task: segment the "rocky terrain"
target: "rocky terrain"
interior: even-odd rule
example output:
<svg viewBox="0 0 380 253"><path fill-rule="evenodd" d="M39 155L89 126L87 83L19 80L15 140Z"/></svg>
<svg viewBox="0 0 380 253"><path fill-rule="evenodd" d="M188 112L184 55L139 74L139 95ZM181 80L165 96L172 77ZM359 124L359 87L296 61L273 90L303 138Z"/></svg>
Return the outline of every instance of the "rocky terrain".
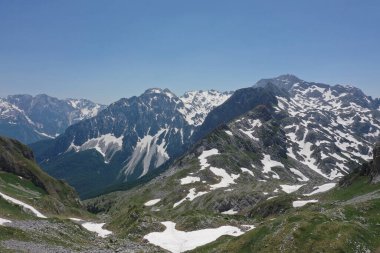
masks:
<svg viewBox="0 0 380 253"><path fill-rule="evenodd" d="M190 144L190 138L198 125L203 122L204 115L228 98L229 93L222 93L214 91L206 92L186 93L181 99L168 90L154 88L146 91L139 97L124 98L112 104L102 111L95 117L78 123L68 128L65 133L52 140L42 142L31 145L35 152L39 163L49 173L55 177L64 179L74 186L82 197L89 197L100 193L110 187L125 182L133 182L152 172L184 153Z"/></svg>
<svg viewBox="0 0 380 253"><path fill-rule="evenodd" d="M121 100L111 105L96 117L79 123L67 129L65 133L54 140L33 144L39 162L47 172L56 177L65 179L77 189L82 197L86 198L117 189L124 189L122 185L130 187L156 175L167 169L172 162L190 148L216 129L225 128L218 135L218 140L234 145L244 143L242 152L255 153L257 160L246 161L243 167L262 172L262 163L277 163L291 172L281 177L290 185L300 185L297 175L304 179L311 178L307 185L312 185L311 181L332 183L349 172L353 168L371 157L371 151L368 147L377 139L380 132L379 111L377 100L367 96L355 87L338 85L332 86L324 84L304 81L292 75L284 75L276 78L259 80L253 87L238 90L233 93L203 92L190 92L179 98L168 90L150 89L140 96ZM264 167L266 176L278 179L280 172ZM203 112L196 125L193 120L189 120L196 111ZM203 101L203 110L197 101Z"/></svg>

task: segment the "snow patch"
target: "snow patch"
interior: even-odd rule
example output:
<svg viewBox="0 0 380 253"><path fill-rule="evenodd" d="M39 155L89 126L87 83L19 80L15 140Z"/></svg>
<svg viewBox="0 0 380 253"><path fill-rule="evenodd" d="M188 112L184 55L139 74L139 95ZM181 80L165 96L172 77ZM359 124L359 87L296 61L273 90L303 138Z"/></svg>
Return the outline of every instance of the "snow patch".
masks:
<svg viewBox="0 0 380 253"><path fill-rule="evenodd" d="M181 185L191 184L192 183L199 182L200 180L200 178L198 177L187 176L187 177L181 179L180 182L181 180Z"/></svg>
<svg viewBox="0 0 380 253"><path fill-rule="evenodd" d="M253 172L246 168L242 167L243 168L239 168L242 170L243 174L244 172L249 174L254 177L254 176Z"/></svg>
<svg viewBox="0 0 380 253"><path fill-rule="evenodd" d="M145 203L144 202L144 206L152 206L158 203L161 199L152 199L154 200L150 200Z"/></svg>
<svg viewBox="0 0 380 253"><path fill-rule="evenodd" d="M272 168L275 167L279 167L284 168L284 166L282 163L271 159L270 155L268 155L264 154L264 157L261 161L261 162L263 165L263 166L262 170L264 174L267 174L272 173L272 177L278 179L280 179L279 175L276 172L272 171Z"/></svg>
<svg viewBox="0 0 380 253"><path fill-rule="evenodd" d="M147 240L152 244L156 245L173 253L179 253L191 250L214 241L218 239L219 237L224 235L239 236L243 234L247 231L254 228L254 226L245 226L246 230L244 231L237 227L231 226L222 226L218 228L211 228L199 230L192 231L188 232L176 230L175 225L177 224L171 221L161 222L167 228L162 232L153 232L148 234L143 237Z"/></svg>
<svg viewBox="0 0 380 253"><path fill-rule="evenodd" d="M112 234L112 232L108 230L101 228L106 224L104 223L100 223L86 222L82 224L81 224L84 228L91 232L94 232L98 234L98 236L104 238L111 234Z"/></svg>
<svg viewBox="0 0 380 253"><path fill-rule="evenodd" d="M221 181L219 183L212 185L210 185L211 190L215 190L215 189L227 187L231 185L231 184L235 184L235 179L239 178L240 175L238 174L228 174L224 169L213 167L208 168L213 172L216 176L221 177Z"/></svg>
<svg viewBox="0 0 380 253"><path fill-rule="evenodd" d="M303 186L305 185L303 184L301 185L281 185L279 186L283 189L281 190L287 193L291 193L296 191L302 187Z"/></svg>
<svg viewBox="0 0 380 253"><path fill-rule="evenodd" d="M7 195L0 192L0 196L7 201L23 207L24 208L30 211L36 216L40 218L48 218L45 216L33 207L32 206L21 201L13 198Z"/></svg>
<svg viewBox="0 0 380 253"><path fill-rule="evenodd" d="M315 199L311 200L305 200L293 201L292 205L294 206L292 207L301 207L309 203L317 203L318 201L319 200L314 200Z"/></svg>
<svg viewBox="0 0 380 253"><path fill-rule="evenodd" d="M0 218L0 225L3 225L7 223L11 223L11 221L6 219Z"/></svg>
<svg viewBox="0 0 380 253"><path fill-rule="evenodd" d="M201 155L198 158L200 162L201 168L200 170L203 170L209 167L211 165L209 164L208 163L207 158L213 155L217 155L220 154L218 150L214 148L215 149L208 150L203 151Z"/></svg>
<svg viewBox="0 0 380 253"><path fill-rule="evenodd" d="M232 209L229 210L225 211L220 213L222 214L229 215L234 215L238 213L239 212Z"/></svg>
<svg viewBox="0 0 380 253"><path fill-rule="evenodd" d="M316 189L312 192L308 194L304 194L305 196L309 196L324 192L325 192L335 187L336 183L328 183L320 186L318 186L313 189Z"/></svg>
<svg viewBox="0 0 380 253"><path fill-rule="evenodd" d="M196 189L195 188L191 188L189 191L189 192L186 197L179 201L174 204L173 207L174 208L181 204L182 202L187 201L185 200L191 201L196 198L205 194L209 192L200 192L196 193Z"/></svg>
<svg viewBox="0 0 380 253"><path fill-rule="evenodd" d="M105 223L101 223L87 222L86 220L84 223L82 219L74 218L68 218L71 220L77 222L79 222L82 227L91 232L93 232L97 233L98 236L104 238L113 233L110 231L102 228L104 227Z"/></svg>
<svg viewBox="0 0 380 253"><path fill-rule="evenodd" d="M290 171L297 176L298 176L297 180L301 182L305 182L309 181L309 178L308 178L302 173L298 170L293 168L290 168Z"/></svg>
<svg viewBox="0 0 380 253"><path fill-rule="evenodd" d="M231 131L227 130L225 130L225 134L226 133L231 136L233 136L233 133Z"/></svg>

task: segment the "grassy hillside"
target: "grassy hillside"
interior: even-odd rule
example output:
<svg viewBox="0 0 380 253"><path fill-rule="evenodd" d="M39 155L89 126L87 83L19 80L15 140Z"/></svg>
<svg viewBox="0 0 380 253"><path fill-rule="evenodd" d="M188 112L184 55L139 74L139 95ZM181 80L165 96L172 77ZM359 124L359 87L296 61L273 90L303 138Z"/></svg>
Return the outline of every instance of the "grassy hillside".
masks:
<svg viewBox="0 0 380 253"><path fill-rule="evenodd" d="M0 192L20 200L38 208L45 213L57 215L72 213L77 214L82 208L75 190L63 181L54 179L46 173L35 163L32 152L29 148L17 141L8 138L0 137Z"/></svg>
<svg viewBox="0 0 380 253"><path fill-rule="evenodd" d="M198 248L192 252L378 252L380 248L380 184L370 184L367 176L360 176L355 178L351 185L344 187L338 187L318 197L320 203L310 204L300 208L290 208L282 215L275 214L264 218L257 217L258 224L257 228L237 238L227 237L219 239L211 244Z"/></svg>
<svg viewBox="0 0 380 253"><path fill-rule="evenodd" d="M306 197L301 190L288 194L280 190L276 192L277 184L270 185L257 179L250 180L250 174L242 174L231 187L234 191L228 191L224 188L213 190L190 201L185 201L177 207L172 205L184 198L191 188L197 188L197 192L206 191L201 181L206 180L212 184L217 182L207 170L201 170L200 181L184 185L180 185L180 180L190 175L195 176L200 169L197 155L191 154L176 162L175 167L148 183L125 192L115 192L85 202L93 212L107 213L111 220L109 227L121 236L140 243L144 243L142 238L149 233L164 231L163 221L172 221L176 223L176 229L183 231L191 231L209 228L215 228L225 225L238 226L246 224L255 225L254 229L239 237L223 236L212 243L195 249L193 252L318 252L375 252L380 249L380 183L374 183L372 179L373 169L368 169L368 164L348 175L330 191ZM207 159L212 166L228 165L232 170L234 166L230 155L220 155ZM240 163L248 153L238 152L235 145L226 143L222 146L234 157L241 157ZM314 200L318 203L310 203L300 207L294 207L294 201ZM239 211L231 216L221 213L232 208ZM160 199L158 203L151 206L145 205L149 200ZM208 138L218 138L215 134Z"/></svg>

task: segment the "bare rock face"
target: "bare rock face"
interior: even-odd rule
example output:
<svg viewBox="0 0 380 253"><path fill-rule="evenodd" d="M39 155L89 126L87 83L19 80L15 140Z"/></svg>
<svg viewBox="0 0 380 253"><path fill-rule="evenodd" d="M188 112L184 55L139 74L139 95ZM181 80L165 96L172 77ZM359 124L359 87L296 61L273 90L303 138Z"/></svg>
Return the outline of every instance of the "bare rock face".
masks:
<svg viewBox="0 0 380 253"><path fill-rule="evenodd" d="M373 177L372 182L375 183L380 182L380 142L376 142L375 147L374 145L373 156L373 166L372 164L373 170L372 175Z"/></svg>
<svg viewBox="0 0 380 253"><path fill-rule="evenodd" d="M373 149L373 165L374 169L378 171L379 173L380 171L380 142L376 142L376 143Z"/></svg>
<svg viewBox="0 0 380 253"><path fill-rule="evenodd" d="M379 169L380 171L380 141L376 143L374 149L374 167Z"/></svg>

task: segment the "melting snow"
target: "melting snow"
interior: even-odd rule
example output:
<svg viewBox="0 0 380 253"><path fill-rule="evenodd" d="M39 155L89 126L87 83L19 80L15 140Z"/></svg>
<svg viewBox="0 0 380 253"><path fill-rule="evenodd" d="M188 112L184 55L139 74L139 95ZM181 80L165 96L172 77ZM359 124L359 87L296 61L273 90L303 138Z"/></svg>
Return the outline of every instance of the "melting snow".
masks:
<svg viewBox="0 0 380 253"><path fill-rule="evenodd" d="M308 178L302 173L298 170L293 168L290 168L290 171L294 174L298 176L297 180L302 182L306 182L309 181L309 178Z"/></svg>
<svg viewBox="0 0 380 253"><path fill-rule="evenodd" d="M200 178L198 177L187 176L187 177L181 179L181 185L184 185L196 182L199 182L200 180Z"/></svg>
<svg viewBox="0 0 380 253"><path fill-rule="evenodd" d="M284 192L289 193L295 192L296 191L302 187L303 186L305 185L303 184L301 185L280 185L280 186Z"/></svg>
<svg viewBox="0 0 380 253"><path fill-rule="evenodd" d="M0 218L0 225L4 225L6 223L11 223L11 221L6 219Z"/></svg>
<svg viewBox="0 0 380 253"><path fill-rule="evenodd" d="M203 151L201 155L198 157L201 167L200 171L208 168L213 174L220 178L220 182L216 184L210 185L210 190L215 190L215 189L228 187L232 184L235 184L235 180L241 175L237 174L228 174L224 169L220 168L213 167L208 163L207 158L213 155L218 155L219 151L217 149L213 149ZM191 188L187 196L183 199L177 202L173 206L174 208L179 205L183 202L187 200L191 201L197 197L201 196L209 192L206 191L196 193L196 188ZM188 176L181 179L181 185L189 184L195 182L199 182L200 178L198 177Z"/></svg>
<svg viewBox="0 0 380 253"><path fill-rule="evenodd" d="M246 168L242 168L244 167L240 168L244 174L244 172L251 174L250 175L254 177L254 176L253 172Z"/></svg>
<svg viewBox="0 0 380 253"><path fill-rule="evenodd" d="M301 207L309 203L316 203L319 201L317 200L301 200L297 201L293 201L293 207Z"/></svg>
<svg viewBox="0 0 380 253"><path fill-rule="evenodd" d="M108 230L101 228L106 224L104 223L100 223L86 222L80 225L84 226L83 227L89 231L97 233L99 237L105 238L106 237L111 234L112 234L112 232Z"/></svg>
<svg viewBox="0 0 380 253"><path fill-rule="evenodd" d="M248 131L241 129L239 129L239 130L250 138L254 140L254 141L258 141L260 140L256 137L255 137L252 135L253 131Z"/></svg>
<svg viewBox="0 0 380 253"><path fill-rule="evenodd" d="M254 228L254 226L246 226L247 230L243 231L237 227L229 226L222 226L218 228L212 228L193 231L188 232L176 230L175 223L170 221L162 222L162 224L167 228L162 232L153 232L148 234L143 237L151 243L167 250L173 253L178 253L188 251L217 240L219 237L224 235L239 236L243 234L247 231Z"/></svg>
<svg viewBox="0 0 380 253"><path fill-rule="evenodd" d="M209 192L200 192L196 193L195 190L196 190L195 188L191 188L189 191L188 195L186 197L179 201L174 204L173 207L174 208L181 204L182 202L187 201L185 200L191 201L197 197L201 196Z"/></svg>
<svg viewBox="0 0 380 253"><path fill-rule="evenodd" d="M152 206L158 203L161 199L154 199L149 201L148 201L143 205L148 206Z"/></svg>
<svg viewBox="0 0 380 253"><path fill-rule="evenodd" d="M198 158L200 162L201 168L200 170L203 170L209 167L210 165L207 161L207 157L214 155L216 155L220 154L218 150L216 149L210 149L212 150L203 151L199 158Z"/></svg>
<svg viewBox="0 0 380 253"><path fill-rule="evenodd" d="M213 172L216 176L221 177L221 181L219 183L212 185L210 185L211 190L215 190L216 189L230 186L231 184L235 184L234 180L238 178L241 175L237 174L233 174L229 175L224 169L213 167L208 168Z"/></svg>
<svg viewBox="0 0 380 253"><path fill-rule="evenodd" d="M227 130L225 130L225 134L226 133L231 136L233 136L233 133L231 131Z"/></svg>
<svg viewBox="0 0 380 253"><path fill-rule="evenodd" d="M21 206L26 209L30 211L35 215L40 218L48 218L45 216L33 207L32 206L25 203L19 200L13 198L7 195L0 192L0 196L9 202L13 203L17 205Z"/></svg>
<svg viewBox="0 0 380 253"><path fill-rule="evenodd" d="M336 183L328 183L320 186L318 186L313 189L316 189L312 192L308 194L304 194L305 196L309 196L324 192L325 192L333 188L334 186L335 188Z"/></svg>
<svg viewBox="0 0 380 253"><path fill-rule="evenodd" d="M277 161L271 159L270 155L264 155L264 157L261 162L263 165L263 173L267 174L271 173L273 174L272 177L278 179L280 179L279 175L276 172L272 171L272 168L275 167L280 167L284 168L284 165L281 163Z"/></svg>
<svg viewBox="0 0 380 253"><path fill-rule="evenodd" d="M231 209L223 212L221 212L221 214L232 215L236 214L239 212L232 209Z"/></svg>
<svg viewBox="0 0 380 253"><path fill-rule="evenodd" d="M80 222L82 227L91 232L93 232L97 233L98 236L104 238L111 234L113 232L102 228L105 224L106 223L83 222L83 220L76 218L68 218L73 221Z"/></svg>
<svg viewBox="0 0 380 253"><path fill-rule="evenodd" d="M252 120L253 119L248 119L249 125L250 123L250 128L243 129L239 129L240 131L252 139L256 141L260 141L259 140L257 137L253 136L254 131L255 133L255 128L262 126L262 122L258 119Z"/></svg>

